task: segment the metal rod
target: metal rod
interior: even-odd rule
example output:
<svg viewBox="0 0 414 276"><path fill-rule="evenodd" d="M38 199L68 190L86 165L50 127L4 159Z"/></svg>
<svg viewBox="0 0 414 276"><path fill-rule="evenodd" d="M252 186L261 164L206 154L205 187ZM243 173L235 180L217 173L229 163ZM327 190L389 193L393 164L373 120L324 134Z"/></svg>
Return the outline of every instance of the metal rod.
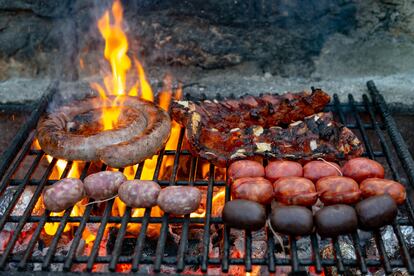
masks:
<svg viewBox="0 0 414 276"><path fill-rule="evenodd" d="M390 113L387 105L383 97L379 92L376 87L373 81L368 81L367 86L369 90L374 103L380 112L382 116L387 130L391 140L396 150L404 168L409 178L411 186L414 188L414 161L403 138L398 130L398 128L393 118Z"/></svg>
<svg viewBox="0 0 414 276"><path fill-rule="evenodd" d="M154 272L160 272L165 248L165 243L167 238L168 224L168 218L169 214L165 213L162 218L162 224L156 250L156 254L154 266ZM174 157L174 161L172 174L170 178L170 182L169 185L172 186L175 184L178 169L180 153L184 136L185 129L181 128L178 142L176 155Z"/></svg>
<svg viewBox="0 0 414 276"><path fill-rule="evenodd" d="M41 115L46 108L50 99L55 92L58 84L59 83L55 82L48 88L48 93L42 96L35 108L32 112L26 123L22 126L14 137L9 147L5 150L0 159L0 179L2 178L5 172L12 162L14 158L19 151L21 147L26 140L28 136L30 131L35 127Z"/></svg>
<svg viewBox="0 0 414 276"><path fill-rule="evenodd" d="M184 270L185 264L184 258L186 250L187 250L188 236L190 219L190 215L186 215L184 223L182 229L182 234L180 240L177 256L177 271L180 272ZM191 163L189 181L189 186L193 186L198 160L198 158L194 157L191 158Z"/></svg>
<svg viewBox="0 0 414 276"><path fill-rule="evenodd" d="M201 269L203 272L207 272L208 266L209 253L210 235L210 228L211 218L213 190L214 180L215 174L214 169L214 165L210 163L209 170L209 185L207 191L206 208L205 215L206 213L204 225L203 248L202 258Z"/></svg>

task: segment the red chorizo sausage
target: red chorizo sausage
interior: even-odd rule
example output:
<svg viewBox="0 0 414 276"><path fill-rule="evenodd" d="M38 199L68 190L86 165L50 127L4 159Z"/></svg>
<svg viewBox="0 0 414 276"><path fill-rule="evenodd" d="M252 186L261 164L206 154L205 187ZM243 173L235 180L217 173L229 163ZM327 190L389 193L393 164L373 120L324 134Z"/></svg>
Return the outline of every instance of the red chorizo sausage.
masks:
<svg viewBox="0 0 414 276"><path fill-rule="evenodd" d="M306 164L303 168L303 175L304 177L309 179L315 183L320 179L324 177L331 176L341 176L341 170L339 165L335 163L331 162L317 161L311 161Z"/></svg>
<svg viewBox="0 0 414 276"><path fill-rule="evenodd" d="M373 160L366 158L358 157L360 158L355 158L348 161L345 164L342 168L342 171L345 176L352 178L359 183L368 178L384 178L384 170L383 166L379 163Z"/></svg>
<svg viewBox="0 0 414 276"><path fill-rule="evenodd" d="M313 205L316 201L318 197L314 184L308 179L301 177L283 177L281 178L273 184L274 190L274 195L276 200L284 204L291 205L296 205L309 206Z"/></svg>
<svg viewBox="0 0 414 276"><path fill-rule="evenodd" d="M320 179L316 184L316 189L319 195L320 200L326 205L337 204L353 204L359 201L361 192L360 191L357 182L351 178L339 176L329 176Z"/></svg>
<svg viewBox="0 0 414 276"><path fill-rule="evenodd" d="M269 204L273 198L273 186L271 182L266 179L262 177L246 177L235 180L231 187L231 193L233 199L244 199L248 200L255 201L262 204Z"/></svg>
<svg viewBox="0 0 414 276"><path fill-rule="evenodd" d="M303 176L303 170L302 165L296 162L283 160L279 160L277 161L273 161L268 164L265 169L266 178L273 182L277 180L282 177L286 177L293 176L299 177Z"/></svg>
<svg viewBox="0 0 414 276"><path fill-rule="evenodd" d="M401 184L395 181L386 179L376 178L369 178L365 180L359 185L363 196L365 198L373 196L385 194L389 194L393 198L397 204L403 204L406 198L406 192L405 187Z"/></svg>
<svg viewBox="0 0 414 276"><path fill-rule="evenodd" d="M231 182L239 178L248 177L263 177L265 174L265 170L262 164L256 161L248 160L241 160L233 163L229 166L228 173L228 177Z"/></svg>

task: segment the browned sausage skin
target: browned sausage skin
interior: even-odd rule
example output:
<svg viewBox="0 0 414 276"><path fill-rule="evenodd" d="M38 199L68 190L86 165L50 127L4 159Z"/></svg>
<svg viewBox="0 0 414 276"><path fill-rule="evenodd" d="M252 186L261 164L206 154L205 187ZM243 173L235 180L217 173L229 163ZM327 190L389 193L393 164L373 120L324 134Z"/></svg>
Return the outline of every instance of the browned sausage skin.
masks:
<svg viewBox="0 0 414 276"><path fill-rule="evenodd" d="M266 179L262 177L243 177L245 178L240 178L234 181L231 187L231 193L233 199L244 199L254 201L263 204L269 204L273 198L273 186L271 182Z"/></svg>
<svg viewBox="0 0 414 276"><path fill-rule="evenodd" d="M136 164L154 155L161 149L168 139L171 127L171 121L168 113L150 102L133 97L125 96L120 97L118 102L113 102L114 97L109 97L105 99L90 98L75 102L69 105L63 106L54 112L44 117L39 121L37 138L42 149L53 157L68 160L72 160L95 161L100 160L112 167L123 167ZM89 111L95 109L103 108L108 106L121 106L133 109L139 115L131 124L124 128L102 131L96 134L89 135L85 134L78 134L68 131L68 124L72 121L75 116Z"/></svg>
<svg viewBox="0 0 414 276"><path fill-rule="evenodd" d="M263 177L265 174L265 170L262 164L256 161L248 160L241 160L233 163L229 166L228 173L228 178L230 182L243 177Z"/></svg>
<svg viewBox="0 0 414 276"><path fill-rule="evenodd" d="M360 158L355 158L350 160L346 162L342 168L343 175L351 178L360 183L364 180L368 178L374 178L372 177L380 178L384 178L384 170L383 166L379 163L373 160L366 158L358 157Z"/></svg>
<svg viewBox="0 0 414 276"><path fill-rule="evenodd" d="M283 177L281 178L273 184L274 188L274 195L276 200L284 204L291 205L296 205L309 206L314 205L318 197L314 184L308 179L301 177L295 177Z"/></svg>
<svg viewBox="0 0 414 276"><path fill-rule="evenodd" d="M277 180L282 177L286 177L293 176L299 177L303 176L303 170L302 165L296 162L283 160L279 160L277 161L273 161L268 164L265 169L266 177L268 179L273 182Z"/></svg>
<svg viewBox="0 0 414 276"><path fill-rule="evenodd" d="M347 177L337 176L329 176L320 179L316 184L316 189L319 195L320 200L326 205L337 204L353 204L359 201L361 192L360 191L357 182L352 179Z"/></svg>
<svg viewBox="0 0 414 276"><path fill-rule="evenodd" d="M324 177L331 176L340 176L342 175L341 170L339 165L335 163L326 161L311 161L304 165L303 170L303 176L308 179L309 179L315 183L320 179Z"/></svg>
<svg viewBox="0 0 414 276"><path fill-rule="evenodd" d="M395 181L386 179L376 178L368 178L361 183L360 186L361 191L364 198L385 194L389 194L393 198L397 204L403 204L406 198L406 192L405 187L401 184Z"/></svg>

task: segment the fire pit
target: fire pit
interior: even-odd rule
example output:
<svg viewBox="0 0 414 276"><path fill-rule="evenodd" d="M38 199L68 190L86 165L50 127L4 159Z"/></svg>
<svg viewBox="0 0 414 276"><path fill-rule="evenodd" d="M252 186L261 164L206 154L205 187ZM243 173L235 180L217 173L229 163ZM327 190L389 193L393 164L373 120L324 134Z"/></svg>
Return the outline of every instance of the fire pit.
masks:
<svg viewBox="0 0 414 276"><path fill-rule="evenodd" d="M257 275L275 272L280 274L307 272L324 272L328 274L351 272L369 272L390 273L398 271L414 273L410 252L414 248L413 237L414 214L410 199L399 210L398 218L391 226L372 232L358 232L332 239L322 239L315 234L303 237L291 237L273 233L269 227L255 232L235 230L224 226L220 214L224 202L230 199L229 187L225 185L225 172L189 154L184 136L184 129L179 130L178 143L172 148L163 149L155 159L155 167L148 166L150 159L136 166L120 169L130 178L155 179L161 186L176 185L195 185L205 192L201 210L183 217L172 217L162 214L158 208L146 209L131 209L115 198L105 203L85 205L78 204L62 213L52 213L39 208L40 196L43 188L66 176L85 178L88 174L109 168L99 162L67 162L50 158L50 164L44 152L38 149L34 139L33 126L45 109L48 100L45 96L15 138L12 147L2 157L0 167L3 178L1 184L1 199L0 240L2 245L0 263L1 270L10 273L14 271L43 271L122 272L137 271L145 273L171 273L182 272L191 274L228 272L235 275L247 272ZM387 175L405 184L410 194L414 167L413 162L382 97L370 81L369 86L371 99L365 94L362 103L356 103L350 94L348 103L340 103L337 96L327 109L333 112L338 119L362 138L366 150L365 155L382 163L386 169Z"/></svg>

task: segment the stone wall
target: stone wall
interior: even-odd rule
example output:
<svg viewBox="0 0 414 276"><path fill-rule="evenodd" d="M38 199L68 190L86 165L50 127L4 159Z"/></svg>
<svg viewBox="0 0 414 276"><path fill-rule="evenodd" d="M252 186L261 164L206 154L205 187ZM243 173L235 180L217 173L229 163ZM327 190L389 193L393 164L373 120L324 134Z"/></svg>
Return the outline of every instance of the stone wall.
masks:
<svg viewBox="0 0 414 276"><path fill-rule="evenodd" d="M414 1L372 0L362 1L340 0L303 1L295 0L137 0L122 1L125 9L125 25L130 43L130 54L138 56L145 64L151 77L158 80L166 69L176 74L178 79L186 83L200 82L217 90L219 78L213 76L228 74L228 78L238 83L246 76L268 76L262 81L265 85L267 80L281 83L289 79L288 84L298 78L317 82L340 76L365 77L373 75L387 75L414 71L414 52L410 53L414 46ZM21 78L37 81L49 79L67 81L76 81L100 75L101 70L108 69L103 57L104 43L96 27L96 22L104 10L110 7L112 1L96 0L0 0L0 81ZM3 90L0 84L0 97ZM247 84L243 83L239 90Z"/></svg>

